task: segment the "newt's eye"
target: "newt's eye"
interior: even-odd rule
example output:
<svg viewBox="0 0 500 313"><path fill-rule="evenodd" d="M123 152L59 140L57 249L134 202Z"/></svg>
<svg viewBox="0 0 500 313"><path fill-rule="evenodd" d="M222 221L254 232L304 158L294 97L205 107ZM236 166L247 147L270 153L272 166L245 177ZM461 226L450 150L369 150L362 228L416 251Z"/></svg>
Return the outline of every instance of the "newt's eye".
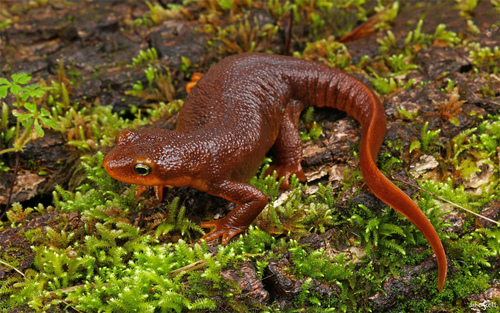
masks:
<svg viewBox="0 0 500 313"><path fill-rule="evenodd" d="M137 175L141 176L145 176L149 175L152 171L151 167L149 165L142 163L138 163L134 165L134 170Z"/></svg>

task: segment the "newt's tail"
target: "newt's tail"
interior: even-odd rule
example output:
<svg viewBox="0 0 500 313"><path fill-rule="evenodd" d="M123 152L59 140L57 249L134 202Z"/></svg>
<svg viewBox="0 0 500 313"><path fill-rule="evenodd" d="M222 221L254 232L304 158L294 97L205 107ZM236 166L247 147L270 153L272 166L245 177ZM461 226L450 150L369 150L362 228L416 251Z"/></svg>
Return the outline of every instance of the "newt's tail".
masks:
<svg viewBox="0 0 500 313"><path fill-rule="evenodd" d="M376 166L374 155L377 155L381 145L374 141L370 141L376 125L380 122L377 117L372 117L371 121L366 125L362 125L362 136L359 155L359 162L362 174L368 186L377 197L400 213L406 217L419 229L429 242L436 256L439 270L438 279L438 288L440 292L443 288L446 280L447 272L447 262L445 252L442 244L433 226L417 205L412 200L412 199L396 186L385 176L380 171Z"/></svg>
<svg viewBox="0 0 500 313"><path fill-rule="evenodd" d="M348 113L361 123L362 133L359 155L359 163L361 171L367 185L377 197L410 220L422 233L427 239L436 255L439 273L438 278L438 290L443 290L447 274L447 261L443 246L433 226L412 199L383 175L376 165L376 159L385 135L386 127L386 121L384 109L377 97L367 86L351 76L340 71L334 70L334 79L326 85L332 90L322 90L322 99L317 99L319 106L327 106L342 110ZM330 99L334 99L333 103Z"/></svg>

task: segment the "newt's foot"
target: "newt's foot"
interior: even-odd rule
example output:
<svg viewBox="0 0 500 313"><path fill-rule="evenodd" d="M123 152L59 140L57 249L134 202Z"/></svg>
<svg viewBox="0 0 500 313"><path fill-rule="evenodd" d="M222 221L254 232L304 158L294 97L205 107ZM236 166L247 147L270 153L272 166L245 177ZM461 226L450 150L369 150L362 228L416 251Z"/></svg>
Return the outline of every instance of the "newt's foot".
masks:
<svg viewBox="0 0 500 313"><path fill-rule="evenodd" d="M209 233L203 236L202 239L209 241L213 240L219 237L222 237L222 245L227 245L232 237L244 231L248 226L235 226L229 225L231 221L227 221L227 217L222 219L200 223L202 228L210 228L214 227L214 229Z"/></svg>
<svg viewBox="0 0 500 313"><path fill-rule="evenodd" d="M161 202L163 199L163 188L166 186L162 185L155 185L154 188L155 194L157 199ZM137 185L134 194L136 198L140 196L140 194L141 194L148 189L148 186L142 185Z"/></svg>
<svg viewBox="0 0 500 313"><path fill-rule="evenodd" d="M137 198L145 191L147 190L148 186L142 185L137 185L134 193L134 196Z"/></svg>
<svg viewBox="0 0 500 313"><path fill-rule="evenodd" d="M303 182L306 178L300 163L296 164L286 164L282 165L280 164L272 165L265 171L265 176L273 174L273 170L277 172L277 177L285 177L281 184L281 188L284 190L288 190L290 187L289 183L289 179L292 174L295 174L299 180Z"/></svg>
<svg viewBox="0 0 500 313"><path fill-rule="evenodd" d="M203 75L203 73L196 72L192 74L191 81L187 83L186 88L187 93L189 94L194 87L201 78Z"/></svg>

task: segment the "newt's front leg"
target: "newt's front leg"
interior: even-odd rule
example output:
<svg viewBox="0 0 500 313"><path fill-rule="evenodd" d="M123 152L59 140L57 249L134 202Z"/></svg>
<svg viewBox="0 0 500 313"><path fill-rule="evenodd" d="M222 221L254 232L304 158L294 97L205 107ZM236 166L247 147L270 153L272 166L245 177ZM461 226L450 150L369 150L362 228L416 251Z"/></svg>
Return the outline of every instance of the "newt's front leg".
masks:
<svg viewBox="0 0 500 313"><path fill-rule="evenodd" d="M202 223L201 227L206 228L215 227L212 231L201 238L209 241L222 236L222 244L226 245L232 237L240 233L246 229L260 213L264 208L268 202L267 196L261 191L252 185L245 183L226 180L221 183L211 187L209 193L215 196L221 197L236 203L238 206L222 219Z"/></svg>

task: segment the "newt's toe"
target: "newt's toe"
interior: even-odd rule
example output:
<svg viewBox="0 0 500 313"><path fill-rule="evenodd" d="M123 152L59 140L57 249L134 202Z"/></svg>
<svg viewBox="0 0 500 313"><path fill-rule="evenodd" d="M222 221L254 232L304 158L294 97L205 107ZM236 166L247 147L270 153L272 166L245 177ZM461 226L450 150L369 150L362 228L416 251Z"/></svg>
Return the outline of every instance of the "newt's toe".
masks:
<svg viewBox="0 0 500 313"><path fill-rule="evenodd" d="M232 237L244 231L247 227L233 227L225 225L224 219L220 220L204 222L201 225L202 228L210 228L214 227L214 229L209 233L203 236L202 239L209 241L217 239L218 237L222 237L222 245L227 245Z"/></svg>

